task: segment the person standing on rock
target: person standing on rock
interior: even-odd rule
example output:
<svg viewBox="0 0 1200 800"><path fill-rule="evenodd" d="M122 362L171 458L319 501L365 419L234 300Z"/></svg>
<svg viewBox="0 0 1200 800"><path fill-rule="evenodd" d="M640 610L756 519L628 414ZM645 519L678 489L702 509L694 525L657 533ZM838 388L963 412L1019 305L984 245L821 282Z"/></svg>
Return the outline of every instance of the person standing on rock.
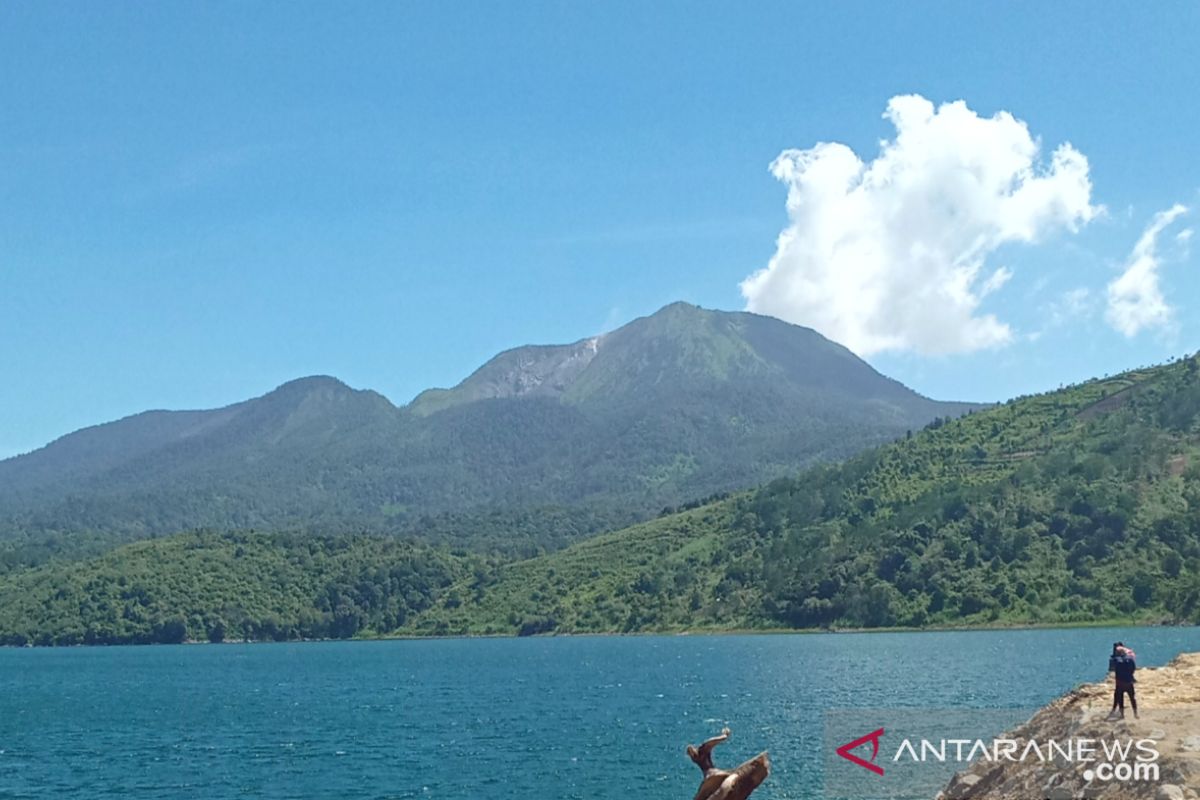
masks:
<svg viewBox="0 0 1200 800"><path fill-rule="evenodd" d="M1115 686L1112 709L1108 718L1124 718L1124 697L1128 695L1135 718L1139 717L1138 713L1134 683L1135 679L1136 663L1133 651L1125 647L1121 641L1113 644L1113 650L1109 663L1109 671L1114 673L1115 679Z"/></svg>

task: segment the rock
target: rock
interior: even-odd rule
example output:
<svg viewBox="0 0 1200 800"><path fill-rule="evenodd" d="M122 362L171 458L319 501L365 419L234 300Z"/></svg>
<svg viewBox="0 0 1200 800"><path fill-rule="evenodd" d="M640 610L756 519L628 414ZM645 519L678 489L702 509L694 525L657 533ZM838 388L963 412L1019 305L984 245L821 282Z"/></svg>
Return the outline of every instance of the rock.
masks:
<svg viewBox="0 0 1200 800"><path fill-rule="evenodd" d="M984 797L997 800L1073 800L1092 797L1096 800L1200 800L1200 653L1182 654L1165 667L1146 669L1139 691L1149 708L1160 707L1163 715L1146 720L1111 720L1105 718L1112 686L1107 683L1087 684L1049 703L1025 722L1004 733L1006 739L1047 741L1083 738L1099 740L1150 739L1163 743L1158 762L1159 772L1154 780L1084 780L1088 771L1077 764L1064 764L1057 753L1044 761L998 762L986 766L977 765L968 772L956 775L943 789L942 800L973 800Z"/></svg>
<svg viewBox="0 0 1200 800"><path fill-rule="evenodd" d="M955 774L945 792L945 797L949 800L961 800L970 796L971 791L982 779L980 775L968 772Z"/></svg>

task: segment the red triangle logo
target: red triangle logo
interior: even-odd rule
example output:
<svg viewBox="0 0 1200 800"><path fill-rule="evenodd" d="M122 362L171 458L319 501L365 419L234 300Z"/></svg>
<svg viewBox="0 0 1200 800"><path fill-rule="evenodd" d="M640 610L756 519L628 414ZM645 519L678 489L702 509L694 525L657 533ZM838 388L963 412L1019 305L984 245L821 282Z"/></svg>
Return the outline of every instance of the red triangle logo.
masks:
<svg viewBox="0 0 1200 800"><path fill-rule="evenodd" d="M883 768L873 763L879 752L879 740L885 730L881 728L843 745L836 750L836 754L856 764L881 776L885 773ZM866 760L851 752L869 741L872 743L873 749L870 760Z"/></svg>

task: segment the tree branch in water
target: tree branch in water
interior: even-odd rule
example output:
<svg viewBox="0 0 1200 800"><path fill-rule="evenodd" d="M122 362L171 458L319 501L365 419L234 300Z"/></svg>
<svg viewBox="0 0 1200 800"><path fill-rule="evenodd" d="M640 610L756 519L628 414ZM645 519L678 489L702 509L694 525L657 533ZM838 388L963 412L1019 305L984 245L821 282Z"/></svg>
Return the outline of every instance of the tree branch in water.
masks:
<svg viewBox="0 0 1200 800"><path fill-rule="evenodd" d="M703 773L702 781L694 800L745 800L769 775L770 767L768 755L765 751L731 771L716 768L713 763L712 750L730 737L730 730L726 727L718 736L708 739L697 748L691 745L687 746L687 754Z"/></svg>

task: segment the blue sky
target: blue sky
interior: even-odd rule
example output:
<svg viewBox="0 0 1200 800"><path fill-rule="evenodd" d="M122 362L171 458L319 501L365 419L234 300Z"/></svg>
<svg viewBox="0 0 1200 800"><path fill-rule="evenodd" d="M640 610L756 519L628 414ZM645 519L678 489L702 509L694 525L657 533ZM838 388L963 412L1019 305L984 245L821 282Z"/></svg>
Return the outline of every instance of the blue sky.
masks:
<svg viewBox="0 0 1200 800"><path fill-rule="evenodd" d="M959 99L984 121L1003 111L1027 124L1042 175L1056 147L1066 142L1086 159L1090 195L1074 217L1048 221L1032 240L999 237L978 259L972 316L992 316L1008 333L943 347L926 332L899 335L890 349L859 348L884 372L938 398L995 400L1194 351L1200 346L1198 265L1187 237L1200 203L1199 5L1007 4L999 15L979 3L839 4L571 3L134 4L0 4L0 456L28 450L72 429L151 408L212 407L260 394L293 377L324 372L404 403L426 386L454 384L499 349L523 343L573 341L681 299L718 309L758 307L803 318L814 306L743 295L742 282L780 256L779 281L806 279L823 256L776 251L781 230L824 231L818 219L788 216L788 184L767 169L783 151L838 141L869 165L898 128L882 115L893 97L916 94L940 106ZM1107 313L1109 288L1136 260L1135 247L1157 215L1180 203L1185 209L1161 227L1150 265L1166 310L1127 336ZM878 345L900 308L865 309L871 326L846 317L828 324ZM943 197L941 151L930 151L921 197ZM913 264L903 291L920 290L930 265ZM985 291L987 278L1003 267L1007 277ZM865 208L909 204L905 194Z"/></svg>

